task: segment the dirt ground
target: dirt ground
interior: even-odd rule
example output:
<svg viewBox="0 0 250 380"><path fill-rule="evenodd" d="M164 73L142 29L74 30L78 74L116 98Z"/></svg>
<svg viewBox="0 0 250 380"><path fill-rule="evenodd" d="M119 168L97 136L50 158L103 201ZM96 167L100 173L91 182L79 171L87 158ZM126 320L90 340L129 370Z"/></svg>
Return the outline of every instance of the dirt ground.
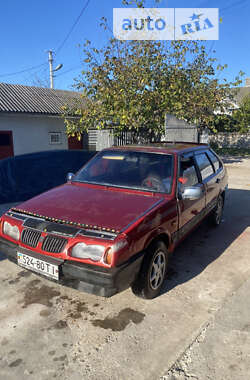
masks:
<svg viewBox="0 0 250 380"><path fill-rule="evenodd" d="M107 299L83 293L57 285L21 269L0 256L0 380L16 380L31 379L37 380L62 379L76 380L85 379L125 379L160 379L174 380L193 379L234 380L250 378L249 366L246 362L250 354L250 327L248 283L250 271L250 159L227 159L227 166L229 174L229 189L226 198L226 206L222 225L216 229L211 229L205 221L175 252L170 264L168 279L160 296L156 299L149 301L137 298L128 290L111 298ZM229 357L225 352L231 348Z"/></svg>

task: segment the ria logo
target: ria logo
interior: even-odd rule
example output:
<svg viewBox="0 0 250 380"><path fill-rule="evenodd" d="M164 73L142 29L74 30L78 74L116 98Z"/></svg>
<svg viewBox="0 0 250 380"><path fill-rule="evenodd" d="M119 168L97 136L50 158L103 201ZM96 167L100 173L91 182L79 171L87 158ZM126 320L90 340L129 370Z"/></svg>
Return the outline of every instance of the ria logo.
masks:
<svg viewBox="0 0 250 380"><path fill-rule="evenodd" d="M202 18L200 17L204 15L202 14L197 15L199 14L192 13L194 14L190 17L191 21L190 23L182 25L181 26L183 34L193 33L198 31L205 30L209 29L214 27L211 21L207 18L204 20L200 19Z"/></svg>
<svg viewBox="0 0 250 380"><path fill-rule="evenodd" d="M180 40L219 40L219 12L217 8L205 8L199 9L179 8L175 10L175 39Z"/></svg>

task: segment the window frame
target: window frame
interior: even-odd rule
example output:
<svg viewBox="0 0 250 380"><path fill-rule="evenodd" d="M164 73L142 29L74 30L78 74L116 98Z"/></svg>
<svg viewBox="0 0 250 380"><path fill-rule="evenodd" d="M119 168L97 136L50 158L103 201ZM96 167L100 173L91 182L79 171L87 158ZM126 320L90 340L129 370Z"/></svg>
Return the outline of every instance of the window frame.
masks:
<svg viewBox="0 0 250 380"><path fill-rule="evenodd" d="M216 173L214 166L207 153L208 149L204 149L206 150L198 151L194 152L195 161L199 172L201 181L202 183L207 181L213 177ZM213 173L208 176L207 177L203 179L202 176L202 174L197 160L197 156L203 154L207 157L207 158L211 167L212 167Z"/></svg>
<svg viewBox="0 0 250 380"><path fill-rule="evenodd" d="M61 145L62 143L62 132L58 131L53 131L55 132L49 132L49 145ZM52 136L53 136L55 135L59 136L59 141L57 142L53 142L52 140Z"/></svg>
<svg viewBox="0 0 250 380"><path fill-rule="evenodd" d="M206 154L214 169L214 173L217 174L223 169L223 164L219 157L217 156L215 152L212 151L212 149L207 149L206 152ZM214 164L209 155L208 152L209 152L213 155L214 155L216 159L217 159L219 163L219 167L218 170L216 170Z"/></svg>
<svg viewBox="0 0 250 380"><path fill-rule="evenodd" d="M196 186L202 183L202 179L200 171L196 161L194 151L190 151L192 152L183 153L179 154L178 157L178 164L177 181L177 192L178 190L178 180L180 176L180 172L181 158L183 157L188 158L192 158L193 160L196 173L198 179L198 183L191 186Z"/></svg>
<svg viewBox="0 0 250 380"><path fill-rule="evenodd" d="M161 194L170 195L173 193L174 186L175 164L175 155L171 153L159 152L151 152L134 150L130 150L104 149L98 153L81 168L79 170L76 174L72 182L77 182L85 184L90 184L107 187L114 188L127 189L127 190ZM112 155L112 153L118 154L129 153L129 152L136 153L139 155L150 155L167 156L171 157L172 161L171 166L171 180L170 184L169 191L157 191L152 189L148 189L140 187L134 187L122 185L108 183L108 184L91 181L80 181L78 176L83 170L88 168L93 162L101 156L106 154L107 155Z"/></svg>

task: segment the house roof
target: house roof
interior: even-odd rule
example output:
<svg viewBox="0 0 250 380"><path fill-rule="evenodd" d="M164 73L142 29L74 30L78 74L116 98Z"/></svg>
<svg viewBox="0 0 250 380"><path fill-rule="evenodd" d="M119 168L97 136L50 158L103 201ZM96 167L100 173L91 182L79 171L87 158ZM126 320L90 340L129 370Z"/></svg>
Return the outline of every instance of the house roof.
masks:
<svg viewBox="0 0 250 380"><path fill-rule="evenodd" d="M31 86L17 85L4 83L0 83L0 113L26 113L37 114L58 115L62 114L62 106L67 105L73 105L73 102L80 99L80 94L76 92L37 87Z"/></svg>
<svg viewBox="0 0 250 380"><path fill-rule="evenodd" d="M237 105L241 105L240 104L244 97L250 94L250 86L247 86L243 87L233 88L234 94L235 94L234 96L235 102L236 100Z"/></svg>

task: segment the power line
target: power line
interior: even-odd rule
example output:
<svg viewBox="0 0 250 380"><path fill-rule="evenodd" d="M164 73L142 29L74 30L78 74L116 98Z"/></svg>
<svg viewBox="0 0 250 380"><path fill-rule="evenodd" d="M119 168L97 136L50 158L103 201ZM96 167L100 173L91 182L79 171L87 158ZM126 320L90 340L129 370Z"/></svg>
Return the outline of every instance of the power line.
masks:
<svg viewBox="0 0 250 380"><path fill-rule="evenodd" d="M71 28L65 38L62 42L60 46L58 48L56 52L58 54L59 52L62 48L68 39L72 32L75 27L79 21L81 17L85 11L88 6L90 2L90 0L87 0L86 4L85 5L82 9L79 15L73 24Z"/></svg>
<svg viewBox="0 0 250 380"><path fill-rule="evenodd" d="M233 2L227 6L223 8L218 8L220 9L220 13L226 11L227 11L237 6L248 2L248 0L239 0L235 2ZM203 0L194 8L202 8L205 4L209 2L209 0Z"/></svg>
<svg viewBox="0 0 250 380"><path fill-rule="evenodd" d="M31 71L38 68L43 66L48 64L46 63L44 63L42 64L28 68L17 72L10 73L4 74L0 74L0 77L11 76L12 76L24 73L25 72Z"/></svg>
<svg viewBox="0 0 250 380"><path fill-rule="evenodd" d="M221 9L220 10L220 14L224 15L223 14L228 12L229 11L233 8L240 5L246 5L244 4L248 2L248 0L241 0L234 2L228 6ZM213 48L214 48L215 42L216 41L213 41L209 50L208 54L210 54Z"/></svg>
<svg viewBox="0 0 250 380"><path fill-rule="evenodd" d="M68 73L69 72L70 72L79 68L83 66L79 65L74 67L73 67L61 73L56 75L56 77L61 76Z"/></svg>
<svg viewBox="0 0 250 380"><path fill-rule="evenodd" d="M221 9L220 8L220 13L224 13L224 12L229 10L239 5L243 5L245 3L249 1L247 0L241 0L237 1L228 6Z"/></svg>

